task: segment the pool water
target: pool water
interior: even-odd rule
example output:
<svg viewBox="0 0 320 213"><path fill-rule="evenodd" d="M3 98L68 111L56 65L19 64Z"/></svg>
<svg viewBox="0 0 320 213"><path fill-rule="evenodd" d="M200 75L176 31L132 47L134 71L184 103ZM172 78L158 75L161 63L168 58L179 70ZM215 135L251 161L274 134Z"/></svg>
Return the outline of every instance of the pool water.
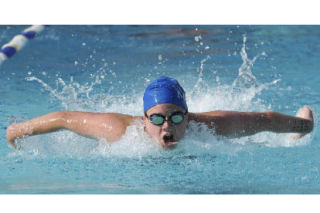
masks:
<svg viewBox="0 0 320 213"><path fill-rule="evenodd" d="M320 80L319 75L320 59L320 26L173 26L49 26L26 45L22 50L0 66L0 141L0 193L11 194L21 193L62 194L72 193L117 194L255 194L320 193L320 150L318 129ZM309 105L314 111L315 127L312 133L296 141L288 139L288 135L264 132L252 136L235 139L216 137L204 127L200 132L189 129L177 148L170 151L162 150L142 131L143 127L140 123L130 126L122 139L111 145L103 141L88 139L67 131L29 137L18 140L19 151L15 151L8 147L4 131L10 123L19 122L57 110L75 110L95 112L116 112L142 116L142 98L145 87L153 80L162 75L176 78L185 89L190 112L200 112L216 110L260 111L275 111L292 115L303 105ZM28 26L2 26L0 28L0 41L2 45L8 42Z"/></svg>

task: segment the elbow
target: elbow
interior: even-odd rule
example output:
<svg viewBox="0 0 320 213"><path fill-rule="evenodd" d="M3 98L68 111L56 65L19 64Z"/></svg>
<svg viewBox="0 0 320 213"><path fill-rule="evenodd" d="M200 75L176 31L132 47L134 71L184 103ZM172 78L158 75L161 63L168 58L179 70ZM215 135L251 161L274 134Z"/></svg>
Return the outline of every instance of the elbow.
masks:
<svg viewBox="0 0 320 213"><path fill-rule="evenodd" d="M276 115L279 113L273 112L265 112L263 113L262 113L261 117L262 123L261 121L263 128L264 126L263 131L272 131L277 132L278 128L276 127L279 122L280 121L277 121L278 116Z"/></svg>
<svg viewBox="0 0 320 213"><path fill-rule="evenodd" d="M266 112L262 113L261 117L264 118L265 121L268 122L272 121L276 116L277 113L273 112Z"/></svg>
<svg viewBox="0 0 320 213"><path fill-rule="evenodd" d="M58 129L61 128L67 128L67 123L69 115L69 111L57 111L52 113L52 120L50 121L53 121L57 124L55 125Z"/></svg>
<svg viewBox="0 0 320 213"><path fill-rule="evenodd" d="M72 130L77 122L77 112L71 111L67 111L67 110L65 111L59 111L55 112L56 114L55 118L56 118L59 129L65 129Z"/></svg>

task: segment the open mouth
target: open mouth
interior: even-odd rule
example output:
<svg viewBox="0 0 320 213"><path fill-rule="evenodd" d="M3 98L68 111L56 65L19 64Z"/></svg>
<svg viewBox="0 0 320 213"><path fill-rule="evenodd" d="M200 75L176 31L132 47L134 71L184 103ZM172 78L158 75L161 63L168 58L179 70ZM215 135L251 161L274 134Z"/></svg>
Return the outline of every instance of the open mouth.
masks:
<svg viewBox="0 0 320 213"><path fill-rule="evenodd" d="M177 143L174 138L174 135L169 133L163 136L163 140L165 144L165 145L169 146L173 146L177 144Z"/></svg>
<svg viewBox="0 0 320 213"><path fill-rule="evenodd" d="M173 135L171 134L167 134L163 136L163 140L167 143L168 142L173 142L174 140Z"/></svg>

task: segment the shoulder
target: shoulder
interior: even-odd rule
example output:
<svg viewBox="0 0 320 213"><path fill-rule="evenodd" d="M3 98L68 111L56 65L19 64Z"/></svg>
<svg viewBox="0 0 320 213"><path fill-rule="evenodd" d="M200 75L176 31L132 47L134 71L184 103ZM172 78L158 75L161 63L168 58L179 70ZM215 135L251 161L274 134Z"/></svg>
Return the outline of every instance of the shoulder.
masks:
<svg viewBox="0 0 320 213"><path fill-rule="evenodd" d="M191 121L201 122L210 120L211 121L217 120L218 119L225 116L225 111L210 111L210 112L192 113L193 112L188 113L188 120Z"/></svg>
<svg viewBox="0 0 320 213"><path fill-rule="evenodd" d="M117 113L86 113L82 114L82 117L88 120L85 122L89 125L86 126L92 130L89 130L95 132L95 135L100 135L98 136L104 138L108 141L111 142L119 140L125 133L128 127L135 121L140 119L141 117L137 116L133 116L125 114Z"/></svg>
<svg viewBox="0 0 320 213"><path fill-rule="evenodd" d="M113 117L112 119L117 119L122 122L125 126L129 126L130 125L134 122L141 119L141 116L133 116L125 114L115 113L106 113Z"/></svg>
<svg viewBox="0 0 320 213"><path fill-rule="evenodd" d="M221 126L221 122L222 124L225 120L226 115L227 117L228 112L226 111L210 111L210 112L192 113L188 113L188 122L193 121L198 123L202 123L206 124L209 128L217 128L217 126Z"/></svg>
<svg viewBox="0 0 320 213"><path fill-rule="evenodd" d="M130 126L136 121L141 119L141 116L133 116L125 114L117 113L101 113L101 114L96 115L100 117L100 122L105 129L104 133L104 138L106 138L106 140L111 142L119 140L125 133L126 132L128 127Z"/></svg>

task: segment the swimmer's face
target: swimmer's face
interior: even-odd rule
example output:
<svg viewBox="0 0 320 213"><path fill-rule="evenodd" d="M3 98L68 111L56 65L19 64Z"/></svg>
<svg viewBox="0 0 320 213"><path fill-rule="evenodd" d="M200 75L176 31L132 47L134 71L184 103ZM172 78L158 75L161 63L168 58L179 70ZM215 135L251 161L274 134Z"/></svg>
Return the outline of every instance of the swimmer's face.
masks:
<svg viewBox="0 0 320 213"><path fill-rule="evenodd" d="M180 112L185 113L186 111L182 108L176 105L170 104L160 104L149 109L146 113L148 117L144 116L144 123L145 129L150 136L164 148L174 148L179 140L183 138L188 122L188 114L184 115L184 120L180 123L176 124L171 121L170 117L173 113ZM165 116L165 122L161 125L156 125L150 122L148 118L154 114L159 114Z"/></svg>

